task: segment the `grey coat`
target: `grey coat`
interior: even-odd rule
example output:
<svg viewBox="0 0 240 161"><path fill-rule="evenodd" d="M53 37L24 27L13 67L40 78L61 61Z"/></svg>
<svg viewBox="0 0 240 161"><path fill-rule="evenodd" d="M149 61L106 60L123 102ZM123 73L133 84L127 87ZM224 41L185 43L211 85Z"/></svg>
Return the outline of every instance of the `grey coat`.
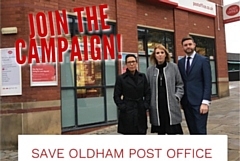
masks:
<svg viewBox="0 0 240 161"><path fill-rule="evenodd" d="M166 82L167 100L168 108L170 116L170 125L180 124L182 120L182 116L180 107L180 103L179 103L184 93L183 84L181 76L178 68L176 64L168 61L167 65L163 69L165 81ZM149 84L150 82L151 96L151 102L149 111L150 115L150 123L155 126L160 126L159 112L158 109L158 81L159 69L155 67L157 66L155 64L147 69L147 77Z"/></svg>

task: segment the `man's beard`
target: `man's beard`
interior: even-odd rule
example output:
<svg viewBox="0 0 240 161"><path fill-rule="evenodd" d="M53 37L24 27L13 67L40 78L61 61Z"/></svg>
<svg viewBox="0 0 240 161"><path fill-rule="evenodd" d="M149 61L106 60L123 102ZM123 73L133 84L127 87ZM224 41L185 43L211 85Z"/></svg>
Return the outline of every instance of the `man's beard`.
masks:
<svg viewBox="0 0 240 161"><path fill-rule="evenodd" d="M186 54L192 54L194 51L194 49L189 49L191 50L188 49L186 50L184 50Z"/></svg>

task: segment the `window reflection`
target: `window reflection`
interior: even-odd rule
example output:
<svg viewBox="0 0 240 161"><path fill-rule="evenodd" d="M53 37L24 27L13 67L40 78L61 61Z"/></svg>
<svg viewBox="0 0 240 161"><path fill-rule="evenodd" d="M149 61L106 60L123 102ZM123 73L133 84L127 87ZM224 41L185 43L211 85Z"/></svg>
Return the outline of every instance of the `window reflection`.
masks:
<svg viewBox="0 0 240 161"><path fill-rule="evenodd" d="M101 62L99 61L84 61L86 62L81 61L77 61L76 64L76 81L77 87L83 87L98 86L102 85L101 65ZM77 96L78 98L93 97L98 97L102 95L102 90L100 89L93 88L89 89L78 89L77 92Z"/></svg>
<svg viewBox="0 0 240 161"><path fill-rule="evenodd" d="M101 73L101 62L99 61L87 61L83 62L81 61L77 61L76 64L76 71L77 85L78 87L89 86L97 86L102 84Z"/></svg>
<svg viewBox="0 0 240 161"><path fill-rule="evenodd" d="M217 94L216 77L216 70L215 63L216 65L214 58L215 52L215 48L214 39L204 37L196 36L192 35L193 38L196 44L196 52L200 54L209 58L210 60L211 69L212 79L212 95L213 95Z"/></svg>
<svg viewBox="0 0 240 161"><path fill-rule="evenodd" d="M203 48L199 47L196 47L196 52L200 54L201 55L206 56L206 49L202 47Z"/></svg>
<svg viewBox="0 0 240 161"><path fill-rule="evenodd" d="M101 88L90 88L88 89L77 89L77 98L86 98L97 97L101 97L103 96L103 92Z"/></svg>
<svg viewBox="0 0 240 161"><path fill-rule="evenodd" d="M80 47L81 55L82 60L75 59L75 61L71 63L70 62L71 47L64 57L64 62L61 66L61 89L62 91L61 100L66 100L62 102L62 108L67 107L69 101L65 102L69 97L63 93L67 90L71 90L71 95L68 96L72 98L70 101L75 104L71 105L70 114L68 109L63 110L62 115L63 120L62 125L63 128L74 128L80 126L88 126L89 124L106 122L106 120L113 121L117 120L117 108L114 106L112 106L113 100L109 99L106 104L104 99L109 97L113 94L106 92L106 88L113 88L115 81L116 73L117 69L115 60L104 61L91 61L91 49L89 43L92 35L97 35L102 37L102 33L103 34L107 35L116 33L115 23L108 23L112 28L106 31L101 31L101 24L99 24L100 31L95 31L93 25L93 31L88 33L88 28L85 17L83 18L84 32L79 32L78 27L78 21L76 16L68 16L69 28L71 34L67 35L64 35L67 39L69 43L69 46L71 46L71 40L73 36L77 36ZM84 42L86 46L88 42L88 54L89 61L84 61ZM107 116L105 115L106 111L105 111L107 107ZM77 111L77 113L72 113L72 111ZM68 121L71 116L70 122Z"/></svg>

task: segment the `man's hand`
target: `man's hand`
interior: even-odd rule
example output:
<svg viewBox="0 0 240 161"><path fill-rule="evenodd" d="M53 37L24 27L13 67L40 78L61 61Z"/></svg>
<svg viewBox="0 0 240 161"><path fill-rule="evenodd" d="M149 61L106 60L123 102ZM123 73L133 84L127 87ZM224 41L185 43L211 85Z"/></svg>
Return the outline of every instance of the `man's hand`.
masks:
<svg viewBox="0 0 240 161"><path fill-rule="evenodd" d="M208 105L206 104L201 104L200 109L200 114L206 114L208 111Z"/></svg>

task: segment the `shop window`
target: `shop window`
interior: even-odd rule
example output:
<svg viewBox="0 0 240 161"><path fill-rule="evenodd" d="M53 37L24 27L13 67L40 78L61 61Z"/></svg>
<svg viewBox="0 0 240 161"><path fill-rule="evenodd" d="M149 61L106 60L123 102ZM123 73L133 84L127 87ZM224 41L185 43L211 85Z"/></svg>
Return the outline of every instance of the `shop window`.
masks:
<svg viewBox="0 0 240 161"><path fill-rule="evenodd" d="M68 90L62 90L61 93L62 98L65 98L61 100L61 104L62 108L61 112L65 114L63 115L62 116L62 127L70 127L75 126L75 118L73 116L75 115L75 111L74 90L72 89Z"/></svg>
<svg viewBox="0 0 240 161"><path fill-rule="evenodd" d="M139 26L138 31L138 46L139 64L139 69L140 71L145 73L148 66L149 67L151 65L149 59L150 56L154 50L154 49L157 44L161 44L164 45L169 52L171 56L173 61L175 61L174 56L175 56L174 51L174 33L166 31L158 30L155 29L141 28Z"/></svg>
<svg viewBox="0 0 240 161"><path fill-rule="evenodd" d="M206 48L200 47L196 47L196 52L200 54L201 55L206 56Z"/></svg>
<svg viewBox="0 0 240 161"><path fill-rule="evenodd" d="M146 60L146 58L144 57L139 56L139 62L138 60L139 67L139 71L140 71L146 74L147 65Z"/></svg>
<svg viewBox="0 0 240 161"><path fill-rule="evenodd" d="M87 36L88 43L92 35L97 35L102 38L102 34L106 35L115 34L115 23L108 23L111 27L111 29L103 32L101 30L99 31L88 32L86 20L83 20L84 28L85 28L84 33L80 33L78 29L78 20L76 16L69 16L68 20L69 24L70 35L65 35L71 45L71 38L77 35L82 55L82 60L77 60L76 58L74 62L69 62L70 58L70 50L65 53L64 58L64 63L61 64L61 87L62 93L61 97L62 105L62 125L63 131L74 129L79 129L83 127L101 124L108 124L108 121L117 121L117 110L116 106L113 101L113 89L117 72L117 64L115 60L107 60L93 61L90 54L91 50L90 45L88 48L89 55L87 61L84 60L84 49L83 36ZM99 25L100 29L101 27L100 23ZM105 54L101 52L102 55Z"/></svg>
<svg viewBox="0 0 240 161"><path fill-rule="evenodd" d="M93 123L102 122L105 120L104 115L104 98L102 94L102 89L100 88L93 88L91 89L86 89L86 93L87 98L81 98L83 97L77 98L77 99L78 123L78 125L92 124ZM101 95L97 95L100 93L101 93Z"/></svg>
<svg viewBox="0 0 240 161"><path fill-rule="evenodd" d="M106 96L107 100L106 98L107 102L107 120L109 121L113 121L117 118L116 107L116 106L113 100L113 95L114 89L113 87L111 88L107 88L106 90L106 94L107 98Z"/></svg>
<svg viewBox="0 0 240 161"><path fill-rule="evenodd" d="M196 44L196 52L200 54L209 58L210 62L212 78L212 95L217 95L217 82L216 77L217 79L216 70L215 53L215 46L214 39L203 37L202 37L191 35L193 38Z"/></svg>
<svg viewBox="0 0 240 161"><path fill-rule="evenodd" d="M148 37L147 35L148 39L147 43L148 51L148 55L151 55L154 49L157 44L161 44L165 46L165 37L164 32L159 31L155 30L150 30L149 28Z"/></svg>
<svg viewBox="0 0 240 161"><path fill-rule="evenodd" d="M115 64L115 60L106 60L105 63L105 72L106 70L105 74L106 80L106 85L110 85L109 86L111 85L113 86L115 85L116 75L117 74L116 71Z"/></svg>
<svg viewBox="0 0 240 161"><path fill-rule="evenodd" d="M61 63L61 86L64 87L73 87L74 85L74 81L75 77L74 72L74 63L72 62L70 62L70 56L69 52L66 52L65 54L64 52L63 63Z"/></svg>
<svg viewBox="0 0 240 161"><path fill-rule="evenodd" d="M102 85L102 78L101 65L102 65L100 61L84 61L86 62L81 61L77 61L76 64L76 73L77 85L78 87L91 86L98 86Z"/></svg>

